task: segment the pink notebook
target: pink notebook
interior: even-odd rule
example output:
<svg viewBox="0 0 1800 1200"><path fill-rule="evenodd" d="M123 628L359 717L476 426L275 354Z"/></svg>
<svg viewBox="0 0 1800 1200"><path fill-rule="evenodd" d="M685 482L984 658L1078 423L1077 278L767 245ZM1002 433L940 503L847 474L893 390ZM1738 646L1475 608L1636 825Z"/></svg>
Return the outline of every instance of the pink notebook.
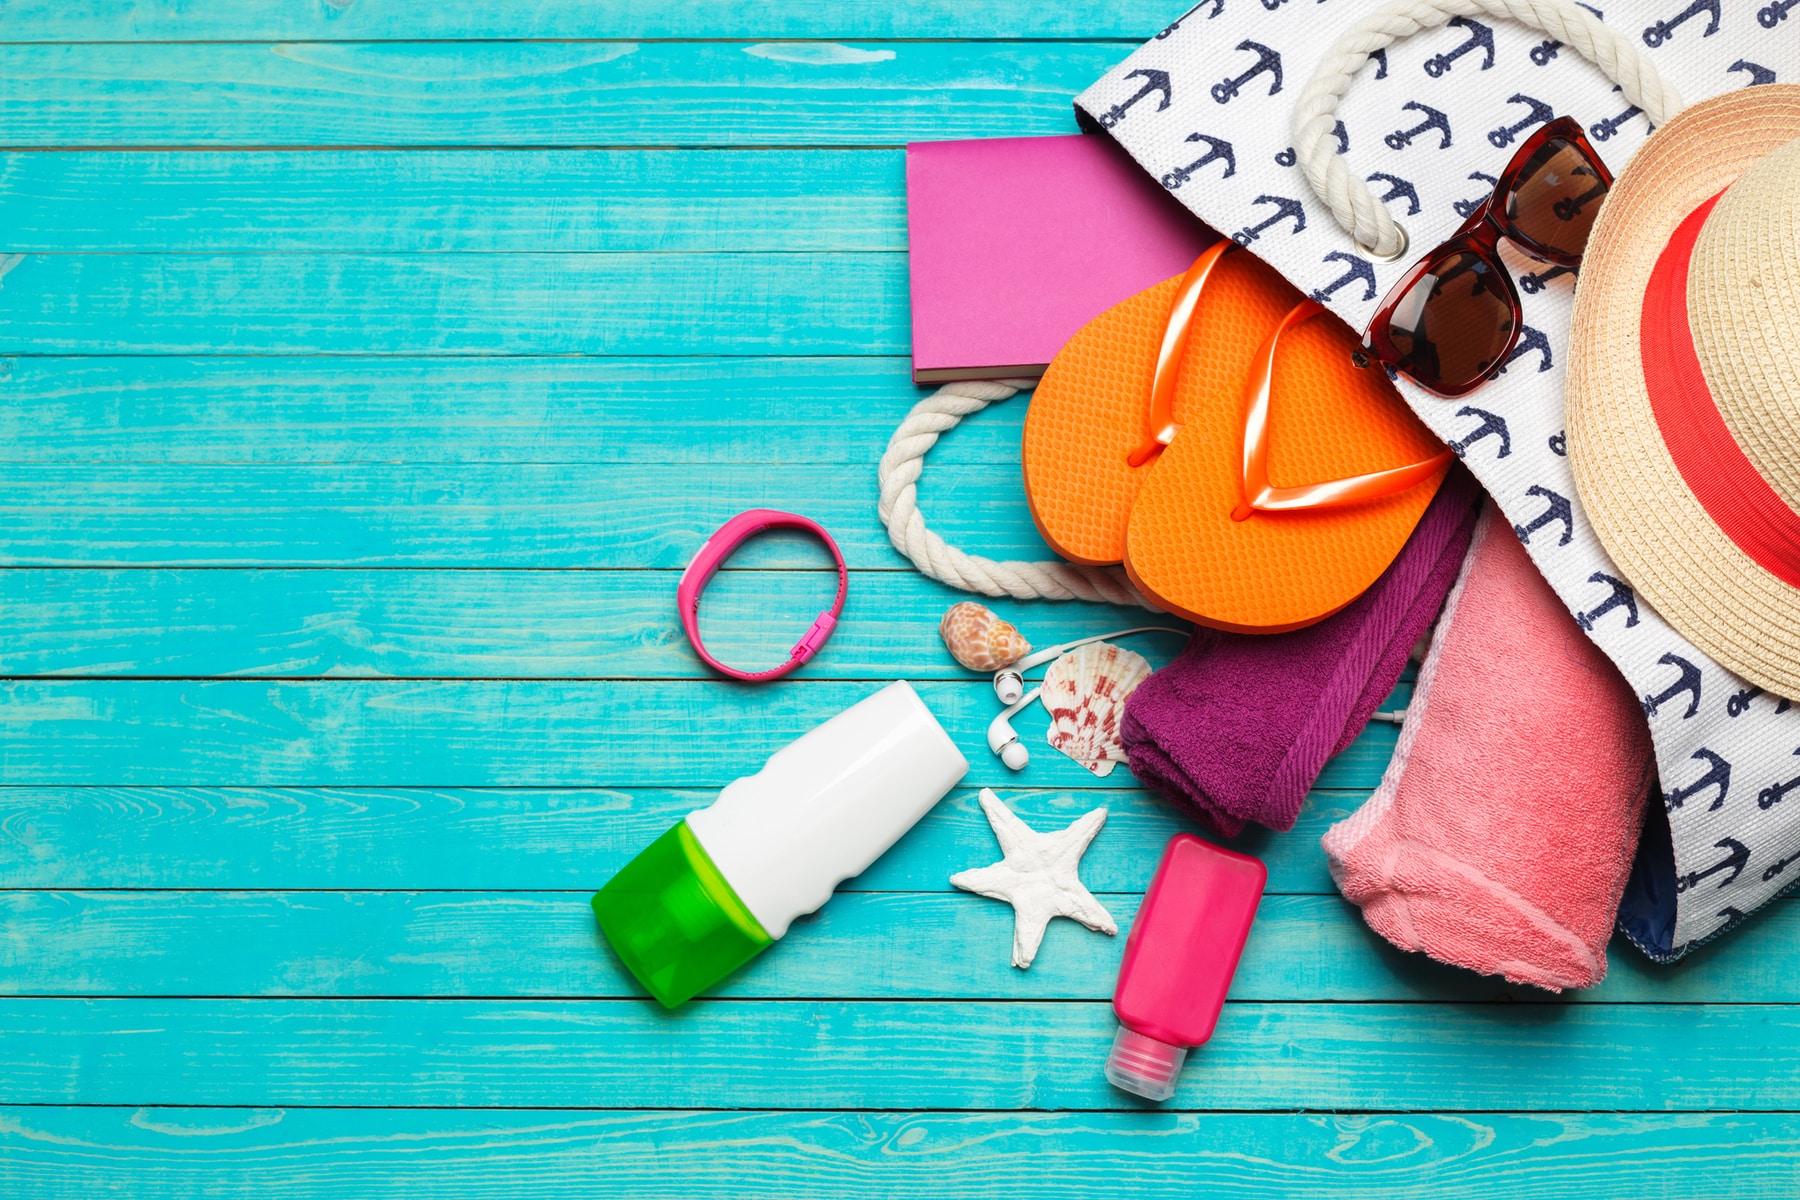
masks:
<svg viewBox="0 0 1800 1200"><path fill-rule="evenodd" d="M1109 139L1090 135L910 143L906 149L913 339L913 379L919 383L1040 376L1061 345L1092 317L1156 282L1182 272L1217 236L1164 191Z"/></svg>

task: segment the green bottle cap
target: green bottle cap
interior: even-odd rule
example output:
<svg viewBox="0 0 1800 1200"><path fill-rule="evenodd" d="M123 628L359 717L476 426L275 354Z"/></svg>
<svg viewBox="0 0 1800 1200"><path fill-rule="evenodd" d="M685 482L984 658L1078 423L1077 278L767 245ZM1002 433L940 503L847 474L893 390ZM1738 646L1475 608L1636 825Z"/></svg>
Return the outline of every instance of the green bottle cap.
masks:
<svg viewBox="0 0 1800 1200"><path fill-rule="evenodd" d="M684 819L624 866L591 900L601 930L631 973L667 1008L676 1007L737 969L774 941L726 882Z"/></svg>

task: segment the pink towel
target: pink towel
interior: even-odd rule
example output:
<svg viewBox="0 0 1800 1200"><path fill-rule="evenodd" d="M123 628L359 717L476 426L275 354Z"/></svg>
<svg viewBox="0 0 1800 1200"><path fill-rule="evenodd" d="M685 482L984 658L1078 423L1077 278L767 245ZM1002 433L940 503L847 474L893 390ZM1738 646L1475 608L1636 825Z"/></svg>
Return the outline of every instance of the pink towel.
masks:
<svg viewBox="0 0 1800 1200"><path fill-rule="evenodd" d="M1605 976L1605 950L1634 853L1654 769L1646 721L1635 696L1611 662L1586 638L1490 505L1484 514L1432 642L1391 763L1378 790L1360 810L1327 832L1322 841L1340 889L1378 933L1403 949L1420 950L1441 961L1549 989L1592 986Z"/></svg>

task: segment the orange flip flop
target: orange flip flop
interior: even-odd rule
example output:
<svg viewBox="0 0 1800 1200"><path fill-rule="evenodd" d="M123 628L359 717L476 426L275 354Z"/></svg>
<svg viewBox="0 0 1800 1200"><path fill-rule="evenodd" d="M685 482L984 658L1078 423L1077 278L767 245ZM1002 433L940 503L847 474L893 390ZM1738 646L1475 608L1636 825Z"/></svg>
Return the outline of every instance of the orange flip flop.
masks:
<svg viewBox="0 0 1800 1200"><path fill-rule="evenodd" d="M1184 275L1167 279L1102 313L1077 332L1055 357L1032 395L1024 428L1023 461L1027 498L1040 534L1061 557L1089 565L1112 565L1124 560L1128 514L1161 446L1150 441L1151 422L1167 437L1200 410L1221 404L1236 407L1246 373L1263 341L1301 297L1277 272L1227 239L1206 249ZM1191 334L1197 352L1184 354Z"/></svg>
<svg viewBox="0 0 1800 1200"><path fill-rule="evenodd" d="M1362 358L1352 332L1254 258L1223 243L1211 249L1182 277L1150 288L1090 322L1052 363L1027 415L1024 456L1028 497L1041 532L1062 553L1083 562L1122 562L1138 588L1172 612L1208 626L1244 632L1279 632L1313 623L1348 605L1393 561L1428 504L1453 456L1405 407L1381 368Z"/></svg>

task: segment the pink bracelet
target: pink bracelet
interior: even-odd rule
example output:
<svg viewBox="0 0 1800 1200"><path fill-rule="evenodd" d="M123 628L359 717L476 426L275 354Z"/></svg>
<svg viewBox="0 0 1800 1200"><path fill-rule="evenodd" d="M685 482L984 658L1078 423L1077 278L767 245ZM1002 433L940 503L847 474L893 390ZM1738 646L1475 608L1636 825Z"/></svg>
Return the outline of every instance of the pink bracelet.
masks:
<svg viewBox="0 0 1800 1200"><path fill-rule="evenodd" d="M775 510L753 509L736 515L711 535L684 571L678 587L678 605L684 632L699 657L714 669L741 681L758 682L780 678L810 660L831 636L847 597L848 570L838 545L825 529L808 518ZM839 584L832 608L819 614L790 652L789 660L773 669L748 673L720 662L707 651L702 642L698 626L699 599L713 575L738 546L756 534L775 528L796 528L812 533L823 541L835 559Z"/></svg>

